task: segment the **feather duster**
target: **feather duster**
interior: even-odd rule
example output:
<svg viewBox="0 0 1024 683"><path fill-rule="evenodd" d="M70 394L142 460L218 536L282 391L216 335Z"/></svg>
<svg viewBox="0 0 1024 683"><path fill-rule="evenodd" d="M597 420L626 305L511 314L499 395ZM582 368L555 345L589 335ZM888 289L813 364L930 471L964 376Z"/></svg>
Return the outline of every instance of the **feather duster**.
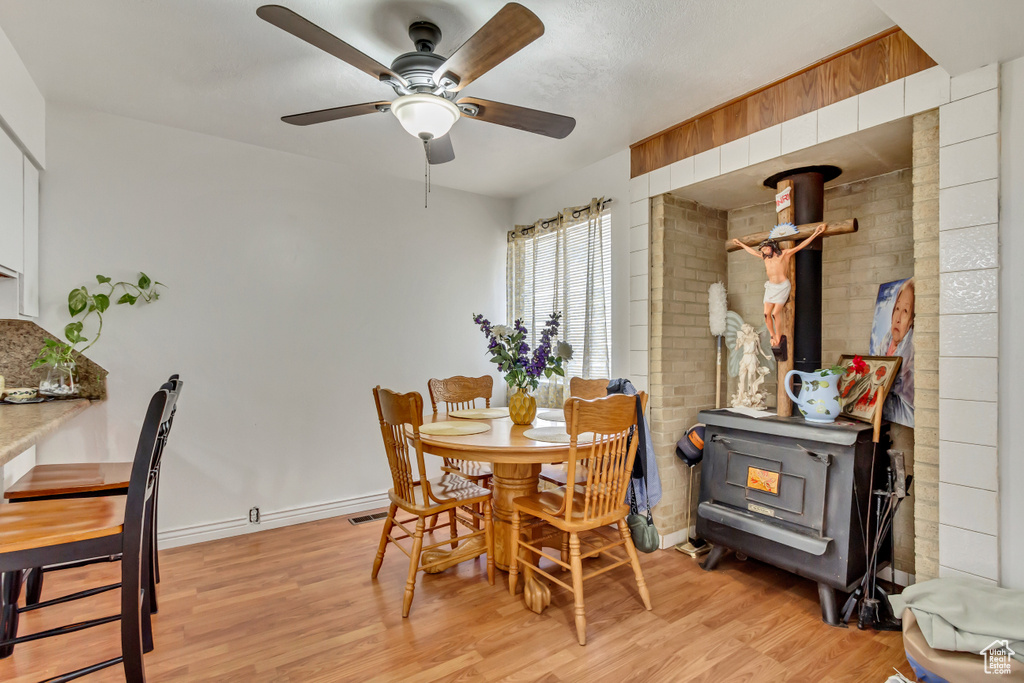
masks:
<svg viewBox="0 0 1024 683"><path fill-rule="evenodd" d="M709 296L709 323L712 336L719 336L725 334L726 328L726 318L727 306L726 289L723 283L718 282L711 285L708 290Z"/></svg>

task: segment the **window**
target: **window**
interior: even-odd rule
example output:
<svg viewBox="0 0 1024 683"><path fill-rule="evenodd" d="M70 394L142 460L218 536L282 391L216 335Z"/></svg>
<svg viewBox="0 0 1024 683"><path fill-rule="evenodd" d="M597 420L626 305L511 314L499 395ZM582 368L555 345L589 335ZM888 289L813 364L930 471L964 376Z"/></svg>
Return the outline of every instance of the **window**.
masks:
<svg viewBox="0 0 1024 683"><path fill-rule="evenodd" d="M588 206L567 209L557 216L530 226L521 226L509 233L507 270L508 286L508 320L522 318L530 333L530 346L536 345L540 330L552 312L562 312L562 318L558 341L568 341L573 347L573 358L568 364L566 377L605 378L611 376L611 330L610 213L605 200L595 200ZM543 399L563 384L552 379L537 397ZM550 395L546 403L560 406L561 396Z"/></svg>

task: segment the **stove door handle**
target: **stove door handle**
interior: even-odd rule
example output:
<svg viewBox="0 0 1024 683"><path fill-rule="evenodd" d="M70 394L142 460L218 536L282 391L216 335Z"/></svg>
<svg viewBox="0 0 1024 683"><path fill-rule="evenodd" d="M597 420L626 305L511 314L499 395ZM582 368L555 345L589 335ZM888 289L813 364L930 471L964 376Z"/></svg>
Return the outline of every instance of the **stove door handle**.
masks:
<svg viewBox="0 0 1024 683"><path fill-rule="evenodd" d="M800 444L797 444L800 449L810 456L816 459L827 467L831 465L832 457L829 453L820 454L810 450Z"/></svg>

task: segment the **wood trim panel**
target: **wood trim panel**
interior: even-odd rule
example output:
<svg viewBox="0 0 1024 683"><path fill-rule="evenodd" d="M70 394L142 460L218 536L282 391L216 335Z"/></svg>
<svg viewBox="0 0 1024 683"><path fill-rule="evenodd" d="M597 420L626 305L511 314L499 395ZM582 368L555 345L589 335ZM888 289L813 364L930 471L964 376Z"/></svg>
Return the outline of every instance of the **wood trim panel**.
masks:
<svg viewBox="0 0 1024 683"><path fill-rule="evenodd" d="M768 84L631 145L631 177L635 177L718 146L934 66L935 62L897 26L812 64L795 73Z"/></svg>

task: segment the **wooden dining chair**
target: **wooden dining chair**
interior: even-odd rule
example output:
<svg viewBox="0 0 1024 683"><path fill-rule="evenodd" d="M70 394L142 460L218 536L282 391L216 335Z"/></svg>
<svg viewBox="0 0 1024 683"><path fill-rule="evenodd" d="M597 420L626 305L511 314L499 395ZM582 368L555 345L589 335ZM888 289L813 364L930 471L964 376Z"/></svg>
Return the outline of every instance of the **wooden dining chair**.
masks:
<svg viewBox="0 0 1024 683"><path fill-rule="evenodd" d="M108 496L127 494L133 462L102 462L98 463L60 463L36 465L4 491L4 498L13 503L30 501ZM157 520L160 470L158 466L154 491L148 516L151 526L151 559L148 579L151 599L150 608L154 614L158 611L156 585L159 581L159 560L157 542ZM62 565L54 567L39 567L29 570L25 578L25 605L33 605L40 602L44 573L70 568ZM173 421L175 407L163 433L158 436L158 448L162 451L166 444ZM172 374L168 380L177 397L183 385L178 374ZM118 557L95 558L93 562L116 561ZM79 567L89 562L75 564Z"/></svg>
<svg viewBox="0 0 1024 683"><path fill-rule="evenodd" d="M514 596L520 566L530 566L532 570L570 591L574 597L576 630L580 645L586 644L586 626L583 585L584 581L626 564L631 564L640 595L647 610L651 609L650 597L626 521L630 508L626 501L631 471L637 450L637 438L630 439L630 430L641 418L647 395L640 393L641 411L637 410L637 397L618 394L588 401L571 397L564 408L570 441L568 469L570 479L574 479L577 468L586 467L587 476L581 484L515 498L513 502L511 563L509 589ZM568 535L569 562L541 550L556 538ZM572 586L538 566L541 556L571 572ZM583 574L582 560L599 556L612 562ZM614 523L618 528L618 539L610 540L595 530ZM593 443L578 443L579 434L594 433ZM609 551L618 546L624 546L626 557ZM594 532L589 539L581 536L586 532ZM536 558L536 564L527 557L532 553Z"/></svg>
<svg viewBox="0 0 1024 683"><path fill-rule="evenodd" d="M177 396L171 384L165 384L150 400L134 457L127 495L23 502L17 505L0 505L0 570L3 584L2 609L0 616L0 656L9 656L15 644L65 634L120 620L122 655L49 680L65 681L118 664L123 665L126 680L130 683L145 682L143 655L145 641L151 638L147 616L148 588L143 580L149 564L148 536L152 532L146 512L155 490L155 472L160 460L159 437L166 430ZM17 605L23 571L28 568L78 562L115 554L121 556L121 582L94 588L33 605L29 609L40 609L120 588L121 596L121 614L87 620L23 636L16 636L19 610Z"/></svg>
<svg viewBox="0 0 1024 683"><path fill-rule="evenodd" d="M432 406L432 412L437 415L439 403L443 403L447 412L457 410L477 408L476 401L483 400L485 408L489 408L493 389L493 377L485 376L474 378L462 376L454 376L444 379L429 379L428 384L428 391ZM480 486L489 487L493 472L491 463L454 459L445 457L442 469L462 476Z"/></svg>
<svg viewBox="0 0 1024 683"><path fill-rule="evenodd" d="M570 396L588 400L607 396L608 379L584 379L580 377L572 377L569 382ZM559 486L564 485L568 482L566 465L560 463L543 465L538 479ZM586 473L581 468L577 473L577 482L584 480Z"/></svg>
<svg viewBox="0 0 1024 683"><path fill-rule="evenodd" d="M581 377L572 377L569 383L570 393L570 397L575 397L587 400L604 397L608 395L607 389L609 384L609 379L585 379Z"/></svg>
<svg viewBox="0 0 1024 683"><path fill-rule="evenodd" d="M402 617L408 617L414 593L417 574L421 571L433 573L463 561L486 554L487 577L490 584L494 584L494 541L491 505L491 492L454 473L448 472L437 478L427 479L419 429L422 423L423 401L419 392L399 394L377 386L373 391L387 458L394 486L387 492L391 501L370 577L376 579L388 545L392 543L409 556L410 563L403 602ZM424 533L435 529L425 521L445 513L450 518L451 538L423 547ZM412 550L407 550L397 541L412 538ZM469 533L457 536L458 523L469 529ZM397 518L399 510L414 516L401 520ZM395 537L391 534L396 525L405 535ZM449 554L437 549L450 544L452 549ZM416 525L412 531L405 525L414 521ZM482 529L473 522L478 519Z"/></svg>

